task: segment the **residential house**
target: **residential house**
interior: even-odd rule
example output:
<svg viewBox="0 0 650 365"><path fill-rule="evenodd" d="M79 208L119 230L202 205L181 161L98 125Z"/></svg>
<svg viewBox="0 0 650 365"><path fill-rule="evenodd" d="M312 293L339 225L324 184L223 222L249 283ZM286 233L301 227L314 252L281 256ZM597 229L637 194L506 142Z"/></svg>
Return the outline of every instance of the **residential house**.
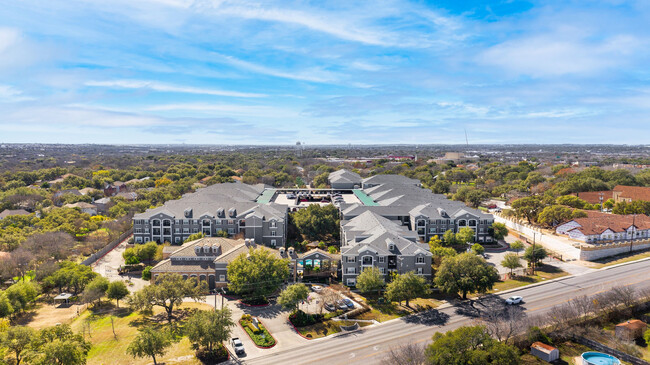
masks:
<svg viewBox="0 0 650 365"><path fill-rule="evenodd" d="M119 197L124 199L127 201L134 201L138 199L138 194L134 192L120 192L116 194L115 193L115 197Z"/></svg>
<svg viewBox="0 0 650 365"><path fill-rule="evenodd" d="M28 215L31 213L23 209L9 210L11 209L6 209L1 212L0 213L0 220L10 216L24 215Z"/></svg>
<svg viewBox="0 0 650 365"><path fill-rule="evenodd" d="M88 203L84 202L76 202L78 203L70 204L66 204L62 207L64 208L79 209L81 212L86 213L92 216L97 215L98 211L96 206L93 204Z"/></svg>
<svg viewBox="0 0 650 365"><path fill-rule="evenodd" d="M98 213L104 214L108 213L108 211L113 204L110 197L103 197L105 198L98 199L94 201L95 206L97 207Z"/></svg>
<svg viewBox="0 0 650 365"><path fill-rule="evenodd" d="M615 333L616 337L624 341L633 341L643 336L647 328L647 324L640 320L635 319L620 323L615 326Z"/></svg>
<svg viewBox="0 0 650 365"><path fill-rule="evenodd" d="M572 195L576 196L590 204L600 204L608 200L613 198L613 190L607 191L597 191L583 192L573 193Z"/></svg>
<svg viewBox="0 0 650 365"><path fill-rule="evenodd" d="M121 192L124 192L128 190L128 189L127 185L123 182L119 181L116 181L111 184L107 184L104 188L104 195L108 197L113 196Z"/></svg>

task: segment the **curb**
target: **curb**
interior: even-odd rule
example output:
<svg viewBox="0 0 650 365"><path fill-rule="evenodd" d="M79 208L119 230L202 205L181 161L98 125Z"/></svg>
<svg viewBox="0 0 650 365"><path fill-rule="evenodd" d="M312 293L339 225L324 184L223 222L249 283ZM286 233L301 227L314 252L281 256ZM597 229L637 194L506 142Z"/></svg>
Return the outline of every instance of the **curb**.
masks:
<svg viewBox="0 0 650 365"><path fill-rule="evenodd" d="M241 301L243 300L238 300L238 303L242 305L247 307L251 307L258 308L267 307L271 305L270 303L258 305L247 304L243 302ZM229 298L228 298L228 299L232 300Z"/></svg>
<svg viewBox="0 0 650 365"><path fill-rule="evenodd" d="M303 335L298 331L296 327L289 318L287 320L290 324L296 333L303 338L309 340L314 340L314 338L310 338Z"/></svg>
<svg viewBox="0 0 650 365"><path fill-rule="evenodd" d="M263 346L257 345L251 336L246 330L241 323L241 319L237 322L242 329L249 337L253 343L257 348L264 349L268 349L272 348L276 346L278 342L268 329L258 317L258 322L262 323L262 324L271 337L274 339L275 343L272 345L267 347Z"/></svg>

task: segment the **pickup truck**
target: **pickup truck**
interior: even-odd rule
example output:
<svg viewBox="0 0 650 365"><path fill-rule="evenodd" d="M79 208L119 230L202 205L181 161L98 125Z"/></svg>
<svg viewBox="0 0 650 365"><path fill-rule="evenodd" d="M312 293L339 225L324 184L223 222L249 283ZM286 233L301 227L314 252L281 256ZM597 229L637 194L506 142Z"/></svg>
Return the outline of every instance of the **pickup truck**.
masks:
<svg viewBox="0 0 650 365"><path fill-rule="evenodd" d="M245 354L245 350L243 344L239 338L232 338L231 341L231 343L236 354L238 355Z"/></svg>

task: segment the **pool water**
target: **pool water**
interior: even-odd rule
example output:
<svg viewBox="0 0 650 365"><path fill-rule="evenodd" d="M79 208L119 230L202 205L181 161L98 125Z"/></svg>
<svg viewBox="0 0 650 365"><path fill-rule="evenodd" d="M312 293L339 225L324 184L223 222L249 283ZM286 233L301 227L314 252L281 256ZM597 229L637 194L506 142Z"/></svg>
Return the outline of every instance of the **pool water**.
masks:
<svg viewBox="0 0 650 365"><path fill-rule="evenodd" d="M586 352L581 355L583 361L583 365L619 365L622 363L618 359L614 357L607 354L595 352Z"/></svg>

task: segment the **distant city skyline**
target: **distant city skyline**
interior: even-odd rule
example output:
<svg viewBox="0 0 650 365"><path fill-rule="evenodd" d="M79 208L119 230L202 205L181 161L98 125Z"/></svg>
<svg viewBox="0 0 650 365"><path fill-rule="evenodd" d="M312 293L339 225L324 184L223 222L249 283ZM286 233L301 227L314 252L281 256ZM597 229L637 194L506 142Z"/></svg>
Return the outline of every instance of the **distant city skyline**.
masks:
<svg viewBox="0 0 650 365"><path fill-rule="evenodd" d="M173 0L47 1L26 0L5 3L0 14L0 143L199 144L291 145L299 141L307 145L348 144L465 144L465 129L470 144L646 144L650 121L650 1L596 1L403 1L349 2Z"/></svg>

